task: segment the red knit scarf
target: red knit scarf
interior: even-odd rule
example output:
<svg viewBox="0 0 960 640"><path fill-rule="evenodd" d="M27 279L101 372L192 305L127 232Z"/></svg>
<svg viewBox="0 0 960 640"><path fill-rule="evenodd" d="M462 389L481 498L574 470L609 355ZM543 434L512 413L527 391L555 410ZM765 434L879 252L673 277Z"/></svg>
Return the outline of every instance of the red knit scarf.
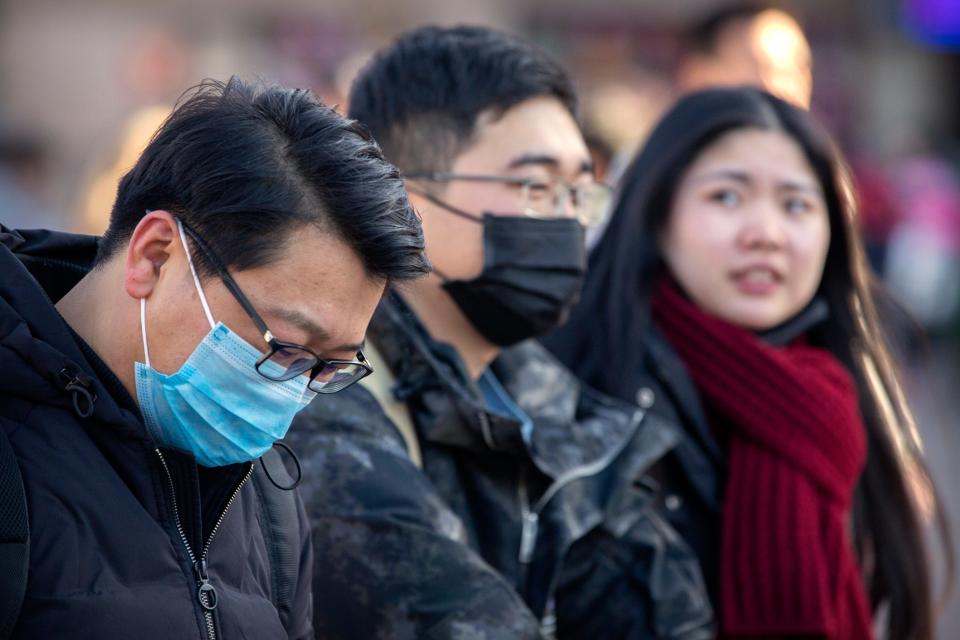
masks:
<svg viewBox="0 0 960 640"><path fill-rule="evenodd" d="M860 570L854 554L848 526L854 489L866 458L866 437L858 407L856 387L848 371L826 350L799 343L783 348L770 347L751 333L702 312L680 294L674 285L665 282L657 290L653 305L654 321L684 361L708 409L722 418L717 425L729 447L729 468L722 517L719 598L721 633L724 637L781 637L800 636L847 640L872 638L870 611Z"/></svg>

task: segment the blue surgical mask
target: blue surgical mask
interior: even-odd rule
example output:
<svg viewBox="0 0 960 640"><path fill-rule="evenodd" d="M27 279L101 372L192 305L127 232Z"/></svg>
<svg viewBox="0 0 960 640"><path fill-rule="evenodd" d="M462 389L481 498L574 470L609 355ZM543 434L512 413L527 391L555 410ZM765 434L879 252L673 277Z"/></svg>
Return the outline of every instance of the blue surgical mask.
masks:
<svg viewBox="0 0 960 640"><path fill-rule="evenodd" d="M211 329L177 372L168 375L151 368L146 332L145 299L141 299L140 313L145 363L135 362L135 378L137 395L148 432L159 446L181 450L194 456L198 464L209 468L257 459L284 437L296 413L306 406L317 394L307 388L308 380L305 375L283 382L267 380L254 369L262 353L221 323L215 323L192 261L184 232L180 226L180 235L203 309ZM267 361L264 366L277 366Z"/></svg>

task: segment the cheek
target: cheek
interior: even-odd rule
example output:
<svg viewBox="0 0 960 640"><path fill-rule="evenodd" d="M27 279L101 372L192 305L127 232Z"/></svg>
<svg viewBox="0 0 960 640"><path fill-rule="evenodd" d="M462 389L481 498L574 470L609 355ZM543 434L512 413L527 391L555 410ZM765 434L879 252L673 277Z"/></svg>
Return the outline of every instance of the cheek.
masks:
<svg viewBox="0 0 960 640"><path fill-rule="evenodd" d="M152 366L162 373L171 374L177 371L190 356L210 329L199 301L181 299L177 300L151 299L147 301L146 314L148 344Z"/></svg>
<svg viewBox="0 0 960 640"><path fill-rule="evenodd" d="M794 238L796 268L801 277L805 289L809 288L816 289L820 282L823 272L830 243L830 232L828 222L824 221L819 224L813 225L809 228L799 230Z"/></svg>
<svg viewBox="0 0 960 640"><path fill-rule="evenodd" d="M701 290L709 290L717 278L724 271L723 267L728 253L732 235L729 223L722 216L705 211L689 210L673 214L661 244L662 254L673 275L688 294L695 298L700 297Z"/></svg>
<svg viewBox="0 0 960 640"><path fill-rule="evenodd" d="M437 270L450 279L470 279L479 275L483 266L483 225L459 217L454 214L443 211L433 210L423 216L423 225L427 255Z"/></svg>

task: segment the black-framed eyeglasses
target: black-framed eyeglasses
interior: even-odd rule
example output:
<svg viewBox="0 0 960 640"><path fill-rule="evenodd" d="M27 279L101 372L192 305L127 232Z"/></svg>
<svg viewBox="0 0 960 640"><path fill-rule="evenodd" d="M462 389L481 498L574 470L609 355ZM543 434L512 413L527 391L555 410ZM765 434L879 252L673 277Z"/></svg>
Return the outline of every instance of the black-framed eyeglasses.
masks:
<svg viewBox="0 0 960 640"><path fill-rule="evenodd" d="M216 255L198 234L181 221L184 231L216 270L223 283L255 324L269 349L255 364L256 371L266 379L279 382L290 380L305 374L309 374L308 388L318 393L328 394L337 392L357 382L374 371L360 350L355 360L335 360L323 359L307 347L277 339Z"/></svg>
<svg viewBox="0 0 960 640"><path fill-rule="evenodd" d="M557 178L548 179L514 176L465 174L446 172L425 172L409 174L405 178L441 182L460 180L465 181L497 183L515 187L520 190L522 212L528 216L538 218L550 218L562 216L569 203L577 220L584 226L592 226L602 221L606 215L612 192L609 186L593 181L580 184L572 184Z"/></svg>

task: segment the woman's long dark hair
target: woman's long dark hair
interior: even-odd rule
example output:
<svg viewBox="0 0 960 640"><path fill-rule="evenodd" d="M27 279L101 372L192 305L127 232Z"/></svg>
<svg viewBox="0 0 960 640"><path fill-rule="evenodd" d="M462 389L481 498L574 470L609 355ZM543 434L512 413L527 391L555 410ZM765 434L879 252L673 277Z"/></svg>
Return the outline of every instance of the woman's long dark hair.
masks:
<svg viewBox="0 0 960 640"><path fill-rule="evenodd" d="M867 265L859 234L856 203L848 170L833 142L808 114L762 91L746 88L705 90L682 99L661 121L624 176L609 226L593 253L582 299L566 326L544 342L590 386L632 401L650 326L650 295L663 266L656 241L671 208L673 193L683 172L707 146L732 129L753 128L781 131L799 144L820 181L829 210L832 237L818 294L827 301L831 315L808 335L812 343L828 349L853 373L858 385L861 409L868 436L868 459L856 492L854 515L855 542L873 606L889 601L889 637L895 640L934 637L931 579L924 541L922 509L931 507L941 530L952 576L953 560L946 521L924 462L913 419L902 392L877 313L878 302L889 308Z"/></svg>

